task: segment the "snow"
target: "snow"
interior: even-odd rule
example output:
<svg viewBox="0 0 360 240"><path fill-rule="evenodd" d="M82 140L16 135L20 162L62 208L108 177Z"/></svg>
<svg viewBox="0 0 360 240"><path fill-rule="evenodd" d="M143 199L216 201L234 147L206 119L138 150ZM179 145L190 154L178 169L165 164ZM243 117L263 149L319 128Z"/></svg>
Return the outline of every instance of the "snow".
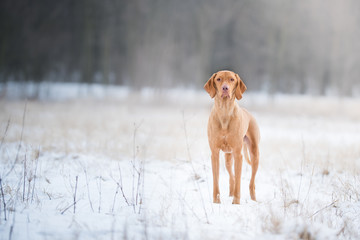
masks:
<svg viewBox="0 0 360 240"><path fill-rule="evenodd" d="M212 178L210 156L206 133L206 126L212 101L205 92L177 89L169 91L149 89L138 91L112 89L113 94L96 95L83 98L77 95L60 97L52 100L28 101L23 130L22 123L25 102L15 99L0 100L0 140L4 139L0 147L1 175L7 217L5 221L2 195L0 202L0 239L25 239L261 239L347 239L360 238L360 174L360 134L360 101L356 99L341 99L328 97L292 96L281 95L269 96L258 93L247 93L239 103L254 114L259 123L261 134L261 151L260 166L256 180L257 203L250 199L248 188L252 168L244 162L241 186L241 205L231 205L232 199L228 195L228 175L221 155L220 182L221 204L212 204ZM25 192L24 190L24 165L26 158ZM76 196L74 213L74 192ZM6 130L9 117L11 122ZM18 161L14 164L18 153Z"/></svg>

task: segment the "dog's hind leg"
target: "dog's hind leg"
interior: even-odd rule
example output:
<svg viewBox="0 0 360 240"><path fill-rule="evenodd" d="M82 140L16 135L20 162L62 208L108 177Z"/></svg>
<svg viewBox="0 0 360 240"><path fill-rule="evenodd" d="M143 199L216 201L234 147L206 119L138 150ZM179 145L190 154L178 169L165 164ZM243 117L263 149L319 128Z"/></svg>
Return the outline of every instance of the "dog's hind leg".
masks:
<svg viewBox="0 0 360 240"><path fill-rule="evenodd" d="M251 163L252 171L252 175L250 181L249 187L251 199L255 201L256 201L255 186L255 177L258 169L259 161L259 149L257 144L251 144L250 149Z"/></svg>

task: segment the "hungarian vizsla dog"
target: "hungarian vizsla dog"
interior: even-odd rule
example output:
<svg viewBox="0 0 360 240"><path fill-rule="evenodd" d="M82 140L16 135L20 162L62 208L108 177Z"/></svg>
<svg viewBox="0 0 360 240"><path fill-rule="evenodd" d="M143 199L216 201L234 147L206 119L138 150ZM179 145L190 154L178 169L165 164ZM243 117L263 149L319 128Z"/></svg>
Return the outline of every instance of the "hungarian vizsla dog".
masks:
<svg viewBox="0 0 360 240"><path fill-rule="evenodd" d="M233 204L240 204L240 192L242 165L242 149L245 156L246 161L252 166L252 174L249 187L251 199L256 201L255 186L255 177L257 172L259 161L259 147L260 135L258 126L255 119L246 109L242 108L236 103L235 98L239 101L247 88L244 83L237 74L231 71L220 71L213 74L204 86L204 88L215 101L209 118L208 127L208 138L211 151L211 155L213 178L213 203L220 203L219 180L219 156L220 150L225 153L226 167L230 175L229 186L230 196L233 196ZM235 177L233 171L233 162L234 163ZM251 161L249 158L248 150L250 153Z"/></svg>

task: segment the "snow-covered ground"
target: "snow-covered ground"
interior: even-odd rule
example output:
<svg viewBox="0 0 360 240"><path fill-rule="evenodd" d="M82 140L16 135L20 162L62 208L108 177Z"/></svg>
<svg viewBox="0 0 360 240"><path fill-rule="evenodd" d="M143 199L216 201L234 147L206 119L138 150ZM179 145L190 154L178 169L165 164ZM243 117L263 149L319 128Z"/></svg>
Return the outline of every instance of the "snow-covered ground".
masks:
<svg viewBox="0 0 360 240"><path fill-rule="evenodd" d="M241 187L241 205L232 205L228 190L228 176L222 156L220 175L221 204L212 204L212 178L209 147L207 142L206 127L212 101L205 92L178 90L165 91L149 89L135 92L128 89L106 90L100 97L45 98L39 101L0 100L0 172L2 191L0 195L0 239L219 239L355 239L360 237L360 100L323 97L269 95L246 93L240 103L256 116L261 130L261 149L260 166L256 180L256 190L258 202L251 201L248 190L251 168L244 162Z"/></svg>

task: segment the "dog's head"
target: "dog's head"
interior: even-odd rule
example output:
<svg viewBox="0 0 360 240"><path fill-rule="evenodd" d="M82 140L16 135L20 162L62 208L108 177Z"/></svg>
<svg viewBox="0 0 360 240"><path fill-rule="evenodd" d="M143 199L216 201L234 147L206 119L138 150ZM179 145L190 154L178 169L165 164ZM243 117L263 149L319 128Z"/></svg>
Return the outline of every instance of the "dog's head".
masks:
<svg viewBox="0 0 360 240"><path fill-rule="evenodd" d="M231 71L220 71L213 74L204 86L204 88L209 94L212 98L216 97L224 100L230 99L234 100L235 96L239 100L241 99L243 94L247 88L243 81L240 79L239 75Z"/></svg>

